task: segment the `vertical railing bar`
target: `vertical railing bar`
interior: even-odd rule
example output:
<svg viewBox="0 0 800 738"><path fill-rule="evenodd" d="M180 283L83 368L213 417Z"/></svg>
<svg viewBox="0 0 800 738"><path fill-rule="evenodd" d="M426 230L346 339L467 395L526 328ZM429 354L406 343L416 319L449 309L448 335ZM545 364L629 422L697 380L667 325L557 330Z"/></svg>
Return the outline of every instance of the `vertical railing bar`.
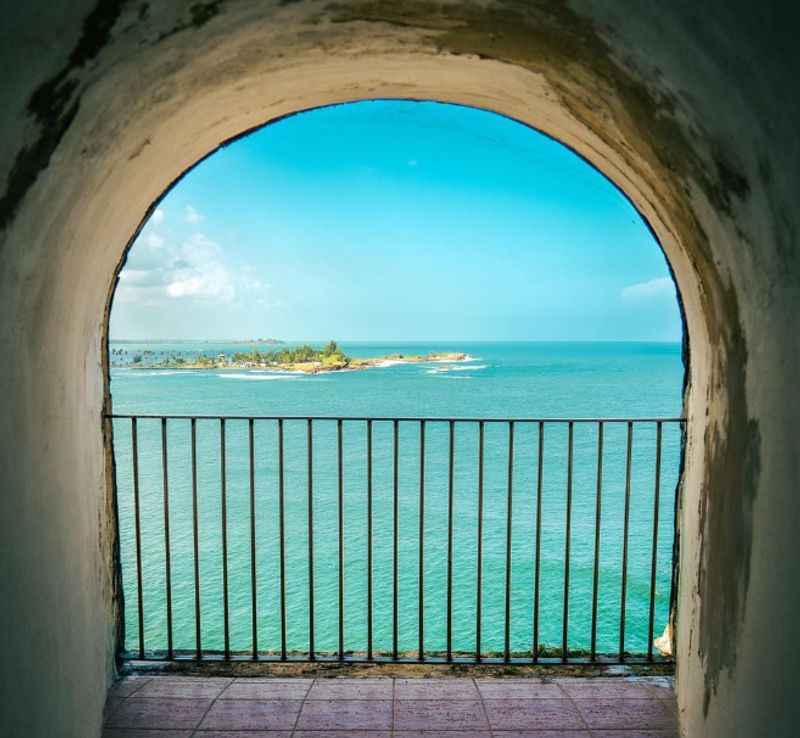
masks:
<svg viewBox="0 0 800 738"><path fill-rule="evenodd" d="M534 573L533 633L533 662L537 663L539 659L539 613L540 591L541 518L542 510L543 466L544 424L541 420L538 424L538 448L536 498L535 556Z"/></svg>
<svg viewBox="0 0 800 738"><path fill-rule="evenodd" d="M512 503L513 481L514 445L514 422L509 420L508 463L507 495L506 544L505 577L504 659L507 664L510 660L511 651L510 646L511 597L512 577Z"/></svg>
<svg viewBox="0 0 800 738"><path fill-rule="evenodd" d="M598 424L597 455L595 522L593 576L591 635L590 657L592 661L596 661L596 640L599 582L599 570L601 523L602 497L603 465L604 425L601 420Z"/></svg>
<svg viewBox="0 0 800 738"><path fill-rule="evenodd" d="M132 454L135 527L137 582L138 625L139 635L139 658L144 659L145 650L144 645L144 618L143 595L141 542L141 528L139 482L138 445L138 426L136 417L131 417Z"/></svg>
<svg viewBox="0 0 800 738"><path fill-rule="evenodd" d="M449 451L448 474L448 522L447 557L447 595L446 602L447 606L446 625L446 655L448 663L452 661L452 604L453 574L453 518L454 496L454 439L455 427L454 420L449 420Z"/></svg>
<svg viewBox="0 0 800 738"><path fill-rule="evenodd" d="M626 474L625 489L625 500L624 513L621 588L620 622L619 645L619 657L620 663L624 661L626 607L628 540L631 485L632 445L633 429L633 422L628 420L627 427Z"/></svg>
<svg viewBox="0 0 800 738"><path fill-rule="evenodd" d="M314 567L313 504L313 421L309 418L307 422L307 483L308 553L308 578L309 628L309 660L316 661L315 648L315 638Z"/></svg>
<svg viewBox="0 0 800 738"><path fill-rule="evenodd" d="M343 487L343 421L338 418L337 423L338 482L338 656L340 661L344 659L344 513L343 506L344 502Z"/></svg>
<svg viewBox="0 0 800 738"><path fill-rule="evenodd" d="M393 594L392 623L392 652L394 661L398 659L398 588L399 566L398 558L399 550L399 422L396 418L393 422Z"/></svg>
<svg viewBox="0 0 800 738"><path fill-rule="evenodd" d="M563 614L562 621L562 651L561 658L563 664L568 660L569 597L570 572L571 530L572 499L573 485L573 449L574 425L571 420L568 424L568 444L567 477L566 512L565 541L564 580Z"/></svg>
<svg viewBox="0 0 800 738"><path fill-rule="evenodd" d="M654 494L653 523L651 570L648 637L648 648L647 652L648 660L653 661L653 646L656 584L657 550L658 535L661 462L662 428L662 424L659 420L656 427L656 448Z"/></svg>
<svg viewBox="0 0 800 738"><path fill-rule="evenodd" d="M251 580L251 590L252 644L252 659L257 660L258 646L257 589L256 539L255 479L254 426L254 418L249 418L248 425L249 469L250 503L250 548Z"/></svg>
<svg viewBox="0 0 800 738"><path fill-rule="evenodd" d="M484 450L484 422L480 420L478 428L478 499L477 522L477 567L476 590L477 597L476 610L476 638L475 657L477 662L481 661L482 648L481 644L482 606L482 570L483 520Z"/></svg>
<svg viewBox="0 0 800 738"><path fill-rule="evenodd" d="M223 581L223 605L224 635L224 660L230 660L229 606L227 539L227 505L226 482L226 459L225 418L220 418L220 463L221 485L221 514L222 536L222 559Z"/></svg>
<svg viewBox="0 0 800 738"><path fill-rule="evenodd" d="M419 455L420 459L419 484L419 549L418 596L418 661L424 661L424 546L424 510L425 488L425 420L420 420L420 442Z"/></svg>
<svg viewBox="0 0 800 738"><path fill-rule="evenodd" d="M687 429L685 421L678 421L677 427L680 433L680 456L681 460L678 472L678 481L674 491L672 506L672 530L671 545L668 625L670 626L669 638L672 653L675 654L675 621L677 617L677 594L679 571L680 547L680 521L682 505L682 495L687 438Z"/></svg>
<svg viewBox="0 0 800 738"><path fill-rule="evenodd" d="M193 535L194 575L195 621L196 659L201 661L202 655L201 632L201 602L199 556L199 516L197 470L196 420L192 418L190 422L191 440L192 493Z"/></svg>
<svg viewBox="0 0 800 738"><path fill-rule="evenodd" d="M279 565L280 609L281 661L287 660L286 617L285 557L285 478L284 455L284 430L283 419L278 419L278 463L279 519Z"/></svg>
<svg viewBox="0 0 800 738"><path fill-rule="evenodd" d="M171 579L171 556L169 514L168 454L167 449L167 419L162 416L161 422L163 489L164 523L165 551L165 582L167 629L167 656L170 660L174 657L173 644L172 604Z"/></svg>
<svg viewBox="0 0 800 738"><path fill-rule="evenodd" d="M372 459L372 420L367 420L366 430L367 436L367 658L370 662L373 658L373 631L372 627L373 613L373 593L372 570L373 566L372 535L373 500Z"/></svg>

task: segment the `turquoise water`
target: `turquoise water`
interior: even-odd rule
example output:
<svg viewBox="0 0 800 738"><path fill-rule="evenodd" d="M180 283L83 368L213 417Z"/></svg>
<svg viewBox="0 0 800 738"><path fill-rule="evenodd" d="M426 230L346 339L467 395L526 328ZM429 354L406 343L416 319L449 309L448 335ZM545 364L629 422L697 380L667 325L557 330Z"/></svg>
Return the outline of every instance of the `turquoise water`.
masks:
<svg viewBox="0 0 800 738"><path fill-rule="evenodd" d="M682 363L679 344L611 343L343 343L344 350L356 357L459 349L474 359L464 364L397 365L357 372L310 376L249 371L165 371L113 368L111 386L115 413L158 414L487 417L678 417L681 412ZM313 470L315 648L319 651L336 652L338 641L338 494L336 422L314 423ZM477 425L455 424L453 536L453 650L474 650L476 625L477 517ZM367 634L367 524L366 431L364 421L343 422L345 650L365 651ZM503 650L509 431L506 424L485 425L482 648L485 653ZM531 651L538 426L518 423L514 430L510 649L518 654ZM568 640L571 649L587 649L590 637L597 458L597 425L574 425ZM308 493L306 421L284 421L287 649L300 652L308 650ZM445 649L448 497L448 424L430 422L425 429L424 586L425 651ZM139 452L145 649L152 652L166 649L165 556L160 421L139 421ZM258 630L259 650L276 652L280 647L277 426L273 420L255 423L255 452ZM247 422L231 420L226 424L226 461L230 646L234 652L251 649L250 513ZM653 519L655 424L636 424L633 437L625 642L629 652L646 651ZM168 426L169 515L174 648L190 651L195 645L190 439L188 420L172 420ZM566 425L546 424L543 450L541 544L540 644L561 646L567 450ZM604 440L597 650L614 653L619 644L627 426L608 423ZM223 597L219 422L208 420L197 424L202 648L223 649ZM398 644L401 651L417 650L419 546L419 424L404 421L399 427L399 571ZM373 423L373 635L375 652L392 650L393 499L392 423ZM130 421L116 420L115 439L127 649L138 648L137 601ZM680 457L679 426L666 423L663 433L656 589L655 635L662 631L668 616L674 500ZM155 350L242 351L242 345L182 344L148 346ZM142 344L111 344L133 353L149 347Z"/></svg>

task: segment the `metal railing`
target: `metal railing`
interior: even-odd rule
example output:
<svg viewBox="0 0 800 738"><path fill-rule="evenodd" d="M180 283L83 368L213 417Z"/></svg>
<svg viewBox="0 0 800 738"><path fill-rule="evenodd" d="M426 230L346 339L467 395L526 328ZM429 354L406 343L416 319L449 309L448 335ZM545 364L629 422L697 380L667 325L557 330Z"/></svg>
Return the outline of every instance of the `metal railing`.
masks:
<svg viewBox="0 0 800 738"><path fill-rule="evenodd" d="M656 617L663 628L673 608L675 518L684 418L479 418L135 415L106 415L113 430L124 589L127 637L123 655L128 659L505 663L625 663L669 660L653 652ZM636 612L636 623L625 622L630 610ZM625 644L634 635L639 651ZM631 569L631 536L636 559Z"/></svg>

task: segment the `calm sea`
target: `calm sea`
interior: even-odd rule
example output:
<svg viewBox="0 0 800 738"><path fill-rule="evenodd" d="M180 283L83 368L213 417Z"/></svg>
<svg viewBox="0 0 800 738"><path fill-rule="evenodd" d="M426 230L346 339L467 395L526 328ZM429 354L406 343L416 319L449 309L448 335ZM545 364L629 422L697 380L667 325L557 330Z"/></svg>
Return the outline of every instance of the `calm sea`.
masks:
<svg viewBox="0 0 800 738"><path fill-rule="evenodd" d="M493 417L678 417L681 413L682 364L679 344L633 343L343 343L343 348L354 357L450 350L468 352L472 360L461 364L396 365L356 372L310 376L259 371L180 371L113 368L111 387L115 412L140 414ZM313 426L313 512L315 644L317 651L336 651L338 640L338 488L336 422L320 421ZM454 425L452 634L454 651L474 649L476 618L478 429L473 423ZM278 651L281 642L277 422L257 422L254 429L257 622L260 651ZM284 421L286 638L289 651L307 651L309 641L308 498L308 454L306 421ZM347 420L342 425L343 448L345 649L364 652L367 634L367 528L366 424ZM424 622L426 651L444 650L446 626L449 424L428 422L425 429L424 558ZM511 596L511 648L518 653L531 652L538 448L538 426L518 423L514 428ZM166 649L165 560L161 426L156 420L138 422L145 648L154 651ZM485 425L482 645L484 653L503 650L509 431L506 424ZM201 622L203 649L223 649L223 602L220 422L200 421L197 425ZM175 420L168 424L169 515L174 648L190 650L195 646L192 492L189 421ZM251 647L251 586L248 422L226 422L227 543L231 650L244 652ZM590 637L597 463L597 426L575 424L568 627L570 649L588 649ZM647 647L654 490L655 424L636 425L633 438L625 650L642 653ZM561 644L564 578L567 428L548 423L544 435L542 478L540 644ZM619 642L627 426L608 424L604 436L598 611L598 650L614 652ZM398 626L400 651L416 651L418 637L420 426L411 422L398 425ZM393 523L393 424L377 421L373 426L373 634L375 651L389 651L392 645ZM114 421L127 649L137 649L138 631L130 421ZM664 426L659 511L655 631L660 635L668 615L674 500L680 460L680 432L676 425ZM220 353L245 350L241 344L112 344L111 349Z"/></svg>

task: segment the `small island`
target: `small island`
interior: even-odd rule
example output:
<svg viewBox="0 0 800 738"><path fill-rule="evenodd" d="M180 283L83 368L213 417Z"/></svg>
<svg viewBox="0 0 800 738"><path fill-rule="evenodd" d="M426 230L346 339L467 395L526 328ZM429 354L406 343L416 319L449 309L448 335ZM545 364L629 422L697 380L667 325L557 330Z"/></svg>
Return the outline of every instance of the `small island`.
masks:
<svg viewBox="0 0 800 738"><path fill-rule="evenodd" d="M461 362L471 360L464 352L435 352L422 355L391 354L386 356L369 358L356 358L346 355L332 339L327 345L320 349L305 344L297 347L262 351L253 348L250 352L221 353L211 356L200 353L192 355L175 352L156 360L154 355L148 351L134 355L128 363L115 365L138 369L183 369L187 370L210 369L252 369L310 374L339 371L353 371L409 363L444 362Z"/></svg>

